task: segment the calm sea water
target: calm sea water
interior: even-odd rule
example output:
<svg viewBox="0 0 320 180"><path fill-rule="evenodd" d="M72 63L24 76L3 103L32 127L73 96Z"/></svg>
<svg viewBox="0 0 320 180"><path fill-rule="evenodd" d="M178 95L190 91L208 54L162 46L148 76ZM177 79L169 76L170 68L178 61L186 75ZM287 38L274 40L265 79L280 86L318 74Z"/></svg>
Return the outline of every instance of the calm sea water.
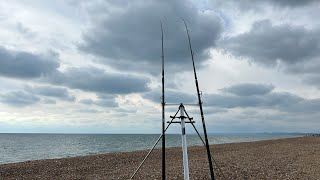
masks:
<svg viewBox="0 0 320 180"><path fill-rule="evenodd" d="M19 162L31 160L47 159L67 157L114 152L122 152L147 149L150 149L157 139L160 135L146 134L87 134L0 134L0 164ZM302 136L297 134L210 134L208 137L210 144L219 144L237 142L248 142L262 140L284 138ZM166 143L168 147L181 146L181 135L166 135ZM197 135L187 135L187 141L189 146L202 145L201 141Z"/></svg>

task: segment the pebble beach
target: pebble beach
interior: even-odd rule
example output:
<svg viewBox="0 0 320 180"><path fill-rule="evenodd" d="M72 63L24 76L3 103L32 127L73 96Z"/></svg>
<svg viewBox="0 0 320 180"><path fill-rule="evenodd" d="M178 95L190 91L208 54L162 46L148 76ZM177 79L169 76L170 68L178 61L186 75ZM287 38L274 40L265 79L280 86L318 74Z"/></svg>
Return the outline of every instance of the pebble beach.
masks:
<svg viewBox="0 0 320 180"><path fill-rule="evenodd" d="M254 142L232 143L228 144L212 145L211 148L214 159L217 163L221 170L221 172L214 163L216 179L320 179L320 137L300 137L296 138L292 138L273 140L267 140ZM4 164L0 165L0 180L13 179L111 179L128 179L133 173L148 152L148 150L140 151L104 154L66 158L29 161L18 163ZM203 146L188 147L190 179L209 179L209 171L206 152ZM153 151L140 170L133 179L161 179L161 150L157 149ZM181 148L167 148L166 164L167 179L183 179L183 173L182 152Z"/></svg>

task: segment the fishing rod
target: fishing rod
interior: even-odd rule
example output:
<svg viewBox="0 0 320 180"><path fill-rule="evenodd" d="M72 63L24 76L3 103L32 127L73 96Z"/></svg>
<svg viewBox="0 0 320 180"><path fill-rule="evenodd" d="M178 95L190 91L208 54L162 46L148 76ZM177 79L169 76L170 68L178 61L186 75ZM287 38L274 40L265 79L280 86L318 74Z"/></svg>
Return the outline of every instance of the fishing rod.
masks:
<svg viewBox="0 0 320 180"><path fill-rule="evenodd" d="M213 170L211 154L208 140L206 128L204 117L203 109L202 107L201 94L199 88L198 82L195 65L194 60L194 54L192 48L189 32L187 25L184 19L181 20L184 22L184 23L187 34L189 45L190 52L192 60L193 65L193 69L194 73L196 87L197 91L198 101L200 109L201 118L203 127L204 134L206 147L208 158L210 172L211 178L211 180L214 180L214 174Z"/></svg>
<svg viewBox="0 0 320 180"><path fill-rule="evenodd" d="M162 106L162 179L165 180L165 174L166 176L165 169L166 171L165 164L166 166L165 157L165 101L164 84L164 47L163 32L163 28L162 23L160 20L161 28L161 40L162 54L161 59L162 57L162 104L161 102Z"/></svg>
<svg viewBox="0 0 320 180"><path fill-rule="evenodd" d="M198 98L198 104L184 104L192 106L196 105L200 107L200 110L203 127L205 139L204 142L194 124L193 118L190 118L186 111L183 103L180 103L179 108L175 115L170 117L171 121L168 121L169 125L165 128L165 105L168 105L165 103L164 74L164 44L163 29L163 25L160 20L161 30L161 42L162 54L161 58L162 62L162 94L161 99L162 99L161 103L162 107L162 132L160 136L150 150L139 166L130 178L131 180L139 170L151 153L156 146L158 142L162 139L162 179L165 180L166 176L166 172L165 145L165 133L169 126L173 123L180 123L181 127L182 146L183 154L184 180L189 180L189 176L188 157L187 151L186 132L185 123L191 123L206 148L208 157L209 165L210 170L211 180L214 180L214 176L212 162L212 157L210 151L207 134L204 118L201 98L201 94L199 88L196 71L190 37L188 29L186 22L182 19L185 25L188 37L190 51L192 59L193 67ZM176 118L181 120L179 121L172 121ZM180 112L180 116L176 117L178 112ZM189 119L190 120L186 122L185 119ZM170 105L178 105L176 104L167 104Z"/></svg>

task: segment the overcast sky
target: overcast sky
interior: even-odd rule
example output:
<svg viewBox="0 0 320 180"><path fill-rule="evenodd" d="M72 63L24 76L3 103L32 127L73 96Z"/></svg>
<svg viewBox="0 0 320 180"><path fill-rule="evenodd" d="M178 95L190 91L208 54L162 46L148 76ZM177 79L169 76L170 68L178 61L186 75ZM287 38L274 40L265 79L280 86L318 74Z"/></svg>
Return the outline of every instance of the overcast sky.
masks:
<svg viewBox="0 0 320 180"><path fill-rule="evenodd" d="M204 105L207 128L209 133L300 132L320 132L320 23L317 19L320 15L320 2L312 0L268 0L264 1L234 0L227 1L221 0L116 0L59 0L55 1L33 0L0 1L0 132L86 133L161 133L161 42L160 19L163 23L166 71L166 103L196 103L196 94L192 66L186 33L181 18L185 19L189 27ZM187 112L193 117L197 125L201 129L199 110L193 107L186 107ZM166 113L167 120L179 108L169 106ZM179 125L175 124L170 128L170 132L179 132ZM195 133L189 128L189 133Z"/></svg>

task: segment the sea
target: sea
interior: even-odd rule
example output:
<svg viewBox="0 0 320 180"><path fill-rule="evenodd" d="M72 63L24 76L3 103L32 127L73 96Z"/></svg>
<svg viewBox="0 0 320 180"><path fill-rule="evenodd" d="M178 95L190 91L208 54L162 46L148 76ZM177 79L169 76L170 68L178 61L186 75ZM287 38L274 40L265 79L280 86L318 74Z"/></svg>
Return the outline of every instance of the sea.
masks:
<svg viewBox="0 0 320 180"><path fill-rule="evenodd" d="M132 151L150 149L159 137L159 134L26 134L0 133L0 164L4 164L43 159L50 159L88 155L118 152L128 152ZM209 134L208 136L209 144L218 144L242 142L248 142L264 140L287 138L303 136L302 134L270 133L262 133L258 134ZM181 136L177 134L166 134L166 147L176 147L181 146ZM198 146L203 145L198 135L196 134L187 134L187 142L188 146ZM157 147L160 148L161 140Z"/></svg>

